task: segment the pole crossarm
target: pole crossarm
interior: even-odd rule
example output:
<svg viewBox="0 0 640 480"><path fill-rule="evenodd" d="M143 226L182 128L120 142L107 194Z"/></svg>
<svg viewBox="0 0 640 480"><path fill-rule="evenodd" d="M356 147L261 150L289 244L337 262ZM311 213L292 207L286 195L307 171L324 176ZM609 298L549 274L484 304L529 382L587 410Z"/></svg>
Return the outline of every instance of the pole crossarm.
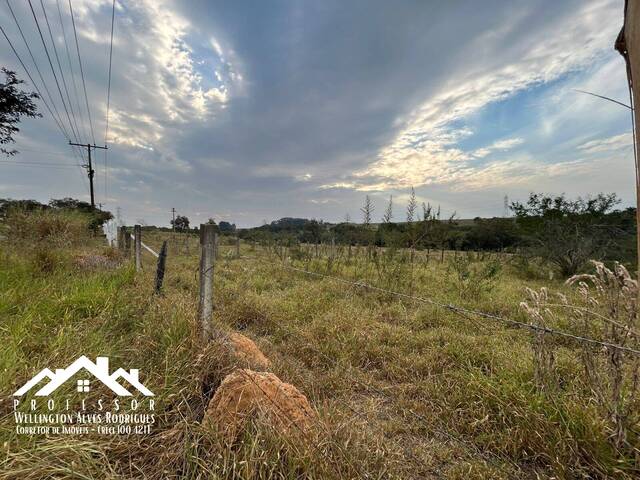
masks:
<svg viewBox="0 0 640 480"><path fill-rule="evenodd" d="M87 148L88 158L88 164L82 166L87 169L90 185L90 190L91 206L94 210L95 206L94 185L93 180L95 173L92 163L91 150L99 149L106 150L108 149L107 145L101 146L89 143L85 144L76 143L69 141L69 145Z"/></svg>

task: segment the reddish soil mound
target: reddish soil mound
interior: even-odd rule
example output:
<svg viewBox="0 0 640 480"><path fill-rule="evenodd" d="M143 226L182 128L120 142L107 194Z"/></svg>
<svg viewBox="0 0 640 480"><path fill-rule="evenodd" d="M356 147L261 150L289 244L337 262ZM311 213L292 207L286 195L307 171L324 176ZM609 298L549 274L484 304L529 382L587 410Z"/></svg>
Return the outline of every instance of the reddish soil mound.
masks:
<svg viewBox="0 0 640 480"><path fill-rule="evenodd" d="M247 369L238 369L226 377L218 388L208 406L203 420L203 424L213 425L232 441L234 440L248 418L256 415L265 418L279 433L286 434L305 433L309 431L315 418L315 414L305 396L292 385L283 382L274 374L263 372L257 372Z"/></svg>
<svg viewBox="0 0 640 480"><path fill-rule="evenodd" d="M238 333L231 332L228 337L236 357L243 361L252 368L258 370L267 370L271 365L270 360L263 354L252 340L245 336Z"/></svg>

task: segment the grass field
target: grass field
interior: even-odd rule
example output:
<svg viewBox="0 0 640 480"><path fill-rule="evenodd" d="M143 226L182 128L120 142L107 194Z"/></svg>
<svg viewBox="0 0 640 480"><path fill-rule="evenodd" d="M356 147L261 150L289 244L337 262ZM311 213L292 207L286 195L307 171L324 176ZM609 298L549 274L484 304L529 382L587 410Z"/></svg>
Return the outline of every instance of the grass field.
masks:
<svg viewBox="0 0 640 480"><path fill-rule="evenodd" d="M518 305L526 296L524 289L545 287L574 295L560 280L550 280L547 272L506 257L437 260L419 257L411 264L408 252L381 252L368 261L365 252L324 252L318 259L296 250L288 251L284 262L276 253L242 243L240 260L234 257L234 246L222 244L215 268L214 321L217 329L240 331L255 341L272 363L272 373L303 391L318 414L318 427L310 440L280 435L268 426L255 421L233 446L200 423L208 399L202 395L201 382L204 375L223 377L238 364L215 345L202 345L197 321L198 253L195 236L187 249L183 237L170 244L163 296L152 296L155 258L143 252L143 271L138 273L102 240L76 234L54 245L50 240L58 233L48 232L37 241L1 244L0 266L0 384L2 389L0 478L496 478L632 478L639 474L637 437L630 438L632 450L617 450L609 439L610 432L583 378L579 345L563 339L555 342L555 367L561 382L552 396L535 389L532 334L486 319L466 318L445 309L289 270L291 265L484 311L528 322ZM136 366L157 399L155 431L150 435L101 437L97 436L33 437L15 434L10 393L43 368L66 364L81 355L107 355L115 362ZM100 254L114 261L88 267L77 259L80 254ZM166 234L145 234L143 241L157 251ZM201 353L209 359L206 373L201 360ZM572 328L560 317L556 327Z"/></svg>

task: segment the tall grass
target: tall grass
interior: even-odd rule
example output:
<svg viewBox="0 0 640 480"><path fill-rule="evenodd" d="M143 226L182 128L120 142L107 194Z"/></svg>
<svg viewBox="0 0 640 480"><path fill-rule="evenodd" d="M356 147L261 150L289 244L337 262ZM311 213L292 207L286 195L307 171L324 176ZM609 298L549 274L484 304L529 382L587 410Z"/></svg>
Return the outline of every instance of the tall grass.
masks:
<svg viewBox="0 0 640 480"><path fill-rule="evenodd" d="M0 389L9 393L41 368L65 365L80 355L109 355L115 363L139 367L145 384L157 395L158 420L154 434L138 437L25 438L14 434L10 411L2 405L0 478L240 478L245 479L298 478L635 478L639 473L634 454L616 448L588 388L580 360L582 346L564 341L554 345L554 374L558 384L552 395L537 390L532 336L522 331L455 315L449 311L286 270L282 262L372 283L402 279L394 288L413 288L414 294L525 320L519 308L525 285L538 291L545 286L556 288L573 302L578 296L560 282L527 280L506 259L490 281L491 287L464 294L474 273L460 275L453 266L416 257L413 262L401 251L359 252L337 251L323 255L291 249L282 257L243 245L243 259L234 259L233 246L222 246L215 272L214 321L217 328L239 330L256 341L273 363L273 373L302 390L318 413L319 423L315 436L308 443L280 436L268 425L255 420L233 445L200 424L211 390L238 364L216 341L207 346L200 344L197 317L197 249L175 249L169 254L163 296L152 296L154 259L144 255L143 273L135 274L130 266L79 271L67 262L51 273L36 271L16 246L3 245L0 268L0 340L5 351L0 358ZM164 237L145 233L144 242L157 249ZM491 260L474 259L468 267L479 274ZM558 327L572 328L567 314L549 321ZM102 247L90 243L75 247L96 251Z"/></svg>

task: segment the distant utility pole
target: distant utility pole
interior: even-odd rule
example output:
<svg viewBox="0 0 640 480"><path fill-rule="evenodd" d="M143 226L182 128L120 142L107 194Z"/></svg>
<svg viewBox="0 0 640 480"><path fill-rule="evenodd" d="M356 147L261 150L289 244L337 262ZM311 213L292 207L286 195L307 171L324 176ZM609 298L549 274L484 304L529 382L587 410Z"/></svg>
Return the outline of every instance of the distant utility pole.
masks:
<svg viewBox="0 0 640 480"><path fill-rule="evenodd" d="M88 157L88 165L83 165L83 167L87 169L90 183L90 189L91 205L92 209L95 209L94 186L93 183L93 179L95 174L95 170L93 169L92 164L91 149L101 149L106 150L109 148L106 146L100 146L88 144L81 144L70 142L69 141L69 145L74 146L83 147L87 147Z"/></svg>

